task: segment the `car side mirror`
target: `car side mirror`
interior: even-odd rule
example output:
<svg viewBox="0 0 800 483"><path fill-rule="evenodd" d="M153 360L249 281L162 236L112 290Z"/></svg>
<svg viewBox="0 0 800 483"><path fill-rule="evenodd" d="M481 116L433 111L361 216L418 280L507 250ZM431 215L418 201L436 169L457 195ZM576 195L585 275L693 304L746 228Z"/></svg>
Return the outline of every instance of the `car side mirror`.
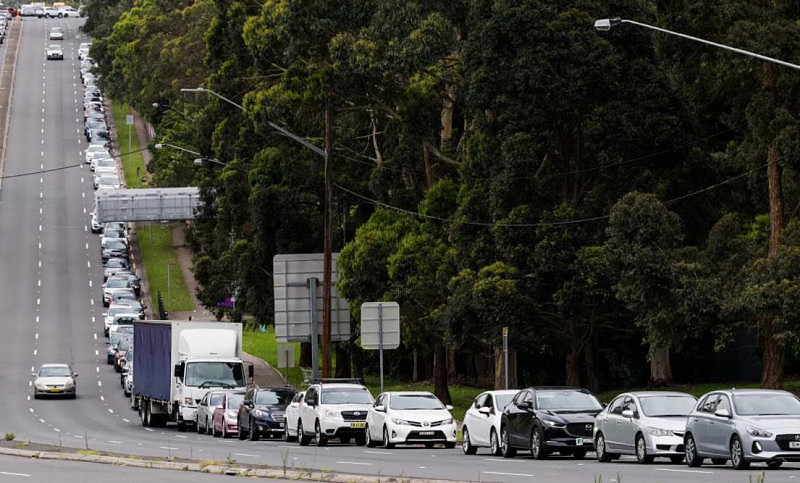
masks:
<svg viewBox="0 0 800 483"><path fill-rule="evenodd" d="M533 406L531 401L523 401L519 403L518 406L519 407L523 409L532 409L532 405Z"/></svg>
<svg viewBox="0 0 800 483"><path fill-rule="evenodd" d="M719 417L730 418L731 416L730 412L726 409L718 409L714 414Z"/></svg>
<svg viewBox="0 0 800 483"><path fill-rule="evenodd" d="M478 411L479 413L487 415L491 414L491 408L485 406L478 409Z"/></svg>
<svg viewBox="0 0 800 483"><path fill-rule="evenodd" d="M379 406L375 406L374 409L377 412L386 412L386 410L385 406L381 405L377 405Z"/></svg>
<svg viewBox="0 0 800 483"><path fill-rule="evenodd" d="M445 409L449 411L451 411L455 408L453 406L448 404L449 405L445 405Z"/></svg>
<svg viewBox="0 0 800 483"><path fill-rule="evenodd" d="M73 376L73 377L77 377L80 375L78 373L74 373Z"/></svg>
<svg viewBox="0 0 800 483"><path fill-rule="evenodd" d="M250 363L249 362L247 372L248 374L248 378L252 379L254 376L254 367L252 363Z"/></svg>
<svg viewBox="0 0 800 483"><path fill-rule="evenodd" d="M622 416L629 419L634 417L634 413L632 410L628 409L622 411Z"/></svg>
<svg viewBox="0 0 800 483"><path fill-rule="evenodd" d="M31 376L36 377L37 377L37 373L33 372L32 371Z"/></svg>

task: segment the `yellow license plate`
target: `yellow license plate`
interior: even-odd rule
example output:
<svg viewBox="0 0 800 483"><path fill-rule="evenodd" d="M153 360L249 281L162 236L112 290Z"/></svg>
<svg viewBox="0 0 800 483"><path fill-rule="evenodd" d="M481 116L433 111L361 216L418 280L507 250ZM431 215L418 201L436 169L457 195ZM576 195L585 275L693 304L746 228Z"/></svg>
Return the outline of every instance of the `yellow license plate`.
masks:
<svg viewBox="0 0 800 483"><path fill-rule="evenodd" d="M352 422L354 423L350 423L350 427L353 428L365 428L365 422Z"/></svg>
<svg viewBox="0 0 800 483"><path fill-rule="evenodd" d="M50 392L61 392L61 389L57 388L52 388L51 387Z"/></svg>

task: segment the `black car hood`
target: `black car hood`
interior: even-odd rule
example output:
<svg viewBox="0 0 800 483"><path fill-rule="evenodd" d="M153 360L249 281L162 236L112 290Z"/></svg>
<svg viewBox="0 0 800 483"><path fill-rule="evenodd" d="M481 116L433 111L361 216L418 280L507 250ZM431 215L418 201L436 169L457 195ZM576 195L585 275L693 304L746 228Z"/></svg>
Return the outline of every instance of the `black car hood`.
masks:
<svg viewBox="0 0 800 483"><path fill-rule="evenodd" d="M262 411L266 411L271 413L274 412L285 412L286 406L263 405L256 405L255 408Z"/></svg>
<svg viewBox="0 0 800 483"><path fill-rule="evenodd" d="M580 423L594 423L595 417L601 410L581 412L560 412L549 410L546 411L539 411L540 418L555 421L563 424Z"/></svg>

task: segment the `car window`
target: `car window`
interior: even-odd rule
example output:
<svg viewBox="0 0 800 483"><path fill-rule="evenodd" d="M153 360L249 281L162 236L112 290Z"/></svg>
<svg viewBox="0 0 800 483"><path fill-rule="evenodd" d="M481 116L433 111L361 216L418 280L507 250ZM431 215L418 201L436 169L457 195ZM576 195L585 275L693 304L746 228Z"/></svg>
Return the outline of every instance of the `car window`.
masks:
<svg viewBox="0 0 800 483"><path fill-rule="evenodd" d="M320 403L329 404L373 404L373 400L367 389L363 387L326 387L322 389Z"/></svg>
<svg viewBox="0 0 800 483"><path fill-rule="evenodd" d="M440 410L445 408L440 401L432 394L426 395L416 394L418 395L395 395L391 398L390 405L391 408L397 410Z"/></svg>
<svg viewBox="0 0 800 483"><path fill-rule="evenodd" d="M684 416L689 414L694 408L696 401L694 397L687 395L657 395L655 396L643 396L639 398L639 402L645 415L651 417L678 416Z"/></svg>
<svg viewBox="0 0 800 483"><path fill-rule="evenodd" d="M533 401L533 396L531 392L529 391L525 391L520 402L525 403L527 402L532 403Z"/></svg>
<svg viewBox="0 0 800 483"><path fill-rule="evenodd" d="M513 395L509 394L497 394L494 396L495 402L495 409L499 411L503 411L509 404L511 402Z"/></svg>
<svg viewBox="0 0 800 483"><path fill-rule="evenodd" d="M203 406L207 406L208 405L208 401L209 395L210 394L206 393L201 400L201 401L199 404Z"/></svg>
<svg viewBox="0 0 800 483"><path fill-rule="evenodd" d="M625 397L621 396L613 400L609 406L608 413L616 415L621 415L623 408Z"/></svg>
<svg viewBox="0 0 800 483"><path fill-rule="evenodd" d="M579 411L601 410L602 406L596 398L592 395L582 391L567 389L549 389L547 390L539 390L536 395L537 401L536 408L544 410Z"/></svg>
<svg viewBox="0 0 800 483"><path fill-rule="evenodd" d="M716 394L711 394L705 397L701 403L698 408L698 412L709 413L713 413L715 409L717 399L719 395L715 393Z"/></svg>
<svg viewBox="0 0 800 483"><path fill-rule="evenodd" d="M476 397L475 400L474 404L476 409L478 409L484 406L488 397L488 393L484 393Z"/></svg>
<svg viewBox="0 0 800 483"><path fill-rule="evenodd" d="M727 410L729 414L732 414L731 409L731 405L729 399L727 395L720 395L714 410L715 412L723 409Z"/></svg>
<svg viewBox="0 0 800 483"><path fill-rule="evenodd" d="M229 394L227 398L227 409L233 410L238 409L241 404L243 400L244 394Z"/></svg>
<svg viewBox="0 0 800 483"><path fill-rule="evenodd" d="M70 372L69 368L65 367L41 367L39 373L39 377L66 377L70 376Z"/></svg>
<svg viewBox="0 0 800 483"><path fill-rule="evenodd" d="M213 406L217 406L221 404L223 399L224 399L225 393L212 393L210 397L209 404L209 405Z"/></svg>
<svg viewBox="0 0 800 483"><path fill-rule="evenodd" d="M255 404L260 405L266 405L270 406L275 405L286 405L293 396L295 391L289 390L261 390L257 392Z"/></svg>

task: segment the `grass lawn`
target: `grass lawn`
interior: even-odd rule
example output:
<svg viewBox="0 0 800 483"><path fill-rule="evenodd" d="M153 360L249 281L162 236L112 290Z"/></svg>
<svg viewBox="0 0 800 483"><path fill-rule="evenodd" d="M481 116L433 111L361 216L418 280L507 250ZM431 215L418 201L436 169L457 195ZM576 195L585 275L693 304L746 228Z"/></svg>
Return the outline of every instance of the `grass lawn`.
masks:
<svg viewBox="0 0 800 483"><path fill-rule="evenodd" d="M147 186L141 185L138 179L146 175L145 167L142 155L138 150L147 146L141 146L133 126L126 125L126 117L130 112L128 105L120 102L113 102L114 121L117 131L119 150L123 155L121 160L125 184L129 188L138 188ZM137 179L137 167L139 171L139 177Z"/></svg>
<svg viewBox="0 0 800 483"><path fill-rule="evenodd" d="M176 253L173 246L171 231L172 224L150 223L136 223L137 237L152 300L154 313L157 313L157 292L160 291L168 312L179 311L192 311L195 307L182 274Z"/></svg>
<svg viewBox="0 0 800 483"><path fill-rule="evenodd" d="M286 369L278 369L277 366L277 344L275 340L274 326L267 326L265 333L258 330L243 330L243 348L244 352L255 356L265 361L277 369L286 377ZM300 343L294 343L295 367L289 369L289 373L288 382L295 387L301 387L303 379L303 374L298 366L300 355Z"/></svg>

